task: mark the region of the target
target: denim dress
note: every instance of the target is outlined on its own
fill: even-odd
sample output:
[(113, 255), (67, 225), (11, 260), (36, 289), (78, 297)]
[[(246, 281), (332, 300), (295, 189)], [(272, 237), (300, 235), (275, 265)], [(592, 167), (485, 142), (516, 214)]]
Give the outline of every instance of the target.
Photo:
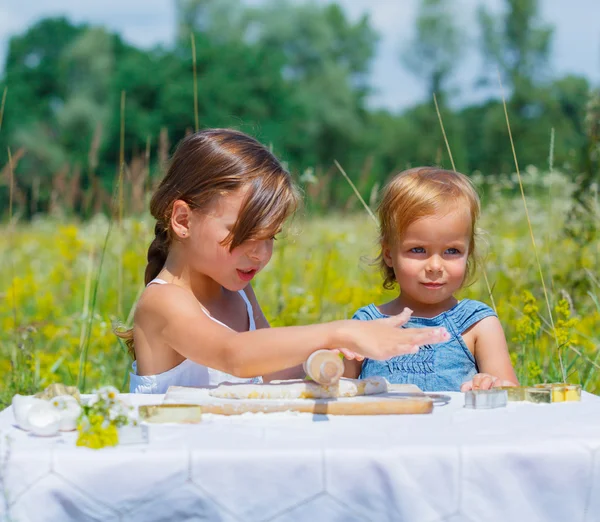
[[(497, 316), (495, 312), (483, 302), (467, 299), (463, 299), (450, 309), (432, 318), (413, 317), (401, 328), (445, 327), (451, 337), (448, 341), (438, 344), (421, 346), (417, 353), (397, 356), (385, 361), (365, 359), (361, 371), (360, 378), (378, 376), (385, 377), (390, 383), (403, 384), (414, 384), (424, 391), (459, 391), (462, 383), (471, 379), (478, 371), (475, 359), (463, 340), (462, 335), (466, 330), (486, 317)], [(360, 309), (354, 314), (353, 319), (362, 320), (371, 320), (388, 317), (380, 312), (373, 303)]]

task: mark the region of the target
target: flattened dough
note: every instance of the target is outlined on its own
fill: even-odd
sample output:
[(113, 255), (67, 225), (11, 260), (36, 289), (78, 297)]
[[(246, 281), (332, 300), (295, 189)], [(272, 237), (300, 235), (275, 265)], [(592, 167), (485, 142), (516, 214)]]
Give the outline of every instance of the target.
[(388, 381), (382, 377), (373, 377), (361, 380), (353, 379), (341, 379), (336, 385), (326, 386), (319, 385), (315, 382), (302, 380), (274, 381), (267, 384), (224, 383), (216, 388), (209, 391), (209, 395), (220, 398), (235, 399), (312, 399), (348, 397), (386, 393), (388, 389)]

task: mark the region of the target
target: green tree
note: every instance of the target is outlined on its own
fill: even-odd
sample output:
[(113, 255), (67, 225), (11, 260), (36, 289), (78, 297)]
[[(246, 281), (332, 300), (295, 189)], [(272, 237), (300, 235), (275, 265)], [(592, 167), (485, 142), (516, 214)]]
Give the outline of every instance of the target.
[(50, 174), (62, 168), (68, 160), (62, 147), (56, 144), (57, 127), (56, 114), (61, 111), (68, 96), (69, 86), (63, 71), (62, 55), (65, 50), (87, 27), (75, 26), (63, 18), (51, 18), (39, 21), (22, 34), (10, 39), (5, 67), (4, 84), (9, 87), (9, 96), (5, 109), (2, 132), (0, 136), (0, 164), (7, 162), (6, 149), (10, 146), (14, 151), (21, 147), (25, 147), (27, 152), (21, 161), (18, 179), (19, 190), (25, 192), (29, 198), (34, 177), (39, 181), (41, 198), (48, 197)]
[(264, 6), (253, 10), (251, 16), (252, 39), (267, 52), (283, 57), (282, 75), (291, 88), (291, 102), (294, 108), (294, 115), (287, 123), (288, 133), (284, 144), (301, 167), (320, 165), (330, 165), (335, 158), (344, 164), (359, 164), (364, 158), (364, 150), (359, 146), (366, 119), (366, 98), (369, 93), (368, 74), (377, 38), (366, 15), (355, 22), (349, 21), (341, 7), (337, 4), (319, 5), (312, 3), (294, 3), (287, 1), (272, 1)]
[(220, 43), (243, 40), (247, 36), (246, 32), (249, 24), (249, 8), (240, 0), (175, 0), (176, 21), (177, 25), (176, 30), (178, 46), (188, 49), (192, 32), (203, 34), (215, 43)]
[(503, 14), (497, 15), (492, 14), (486, 7), (481, 6), (478, 11), (481, 33), (482, 50), (487, 63), (494, 65), (494, 69), (499, 69), (508, 88), (513, 90), (517, 97), (526, 96), (529, 89), (533, 86), (548, 78), (547, 67), (550, 54), (553, 32), (553, 28), (540, 20), (538, 0), (505, 0), (506, 10)]
[(452, 3), (448, 0), (421, 0), (417, 17), (414, 36), (407, 46), (402, 50), (401, 57), (402, 61), (409, 70), (424, 81), (430, 100), (434, 93), (440, 100), (446, 91), (448, 82), (464, 51), (465, 40), (462, 30), (455, 24)]
[[(513, 136), (516, 144), (517, 155), (522, 166), (544, 162), (548, 156), (551, 129), (555, 121), (549, 107), (552, 102), (548, 97), (549, 76), (548, 71), (553, 28), (540, 20), (538, 0), (505, 0), (506, 8), (501, 14), (493, 14), (485, 7), (481, 6), (478, 11), (481, 33), (481, 46), (485, 63), (491, 66), (485, 72), (490, 83), (497, 84), (497, 70), (502, 76)], [(479, 123), (474, 123), (479, 129), (482, 151), (477, 154), (483, 161), (475, 167), (487, 172), (508, 173), (515, 170), (502, 104), (492, 103), (483, 105), (479, 117)]]

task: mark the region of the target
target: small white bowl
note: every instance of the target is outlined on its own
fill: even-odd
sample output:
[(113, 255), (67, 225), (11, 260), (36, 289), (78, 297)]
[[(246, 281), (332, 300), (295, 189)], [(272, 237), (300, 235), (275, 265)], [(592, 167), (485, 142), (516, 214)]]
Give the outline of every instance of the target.
[(31, 432), (38, 436), (53, 436), (58, 434), (61, 423), (61, 416), (59, 411), (48, 401), (42, 401), (33, 405), (32, 405), (27, 414), (26, 422)]
[(46, 401), (32, 396), (26, 396), (17, 394), (13, 397), (12, 402), (13, 414), (17, 424), (22, 429), (28, 431), (31, 429), (27, 421), (27, 417), (30, 409), (37, 404), (46, 404)]

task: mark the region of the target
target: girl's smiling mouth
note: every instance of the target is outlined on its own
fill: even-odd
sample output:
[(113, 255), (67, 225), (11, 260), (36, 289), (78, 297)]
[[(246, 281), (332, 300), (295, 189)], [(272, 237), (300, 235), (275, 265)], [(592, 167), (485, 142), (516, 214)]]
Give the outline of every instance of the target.
[(257, 269), (253, 269), (245, 270), (237, 269), (238, 276), (244, 281), (248, 281), (252, 280), (254, 276), (257, 272), (258, 271)]

